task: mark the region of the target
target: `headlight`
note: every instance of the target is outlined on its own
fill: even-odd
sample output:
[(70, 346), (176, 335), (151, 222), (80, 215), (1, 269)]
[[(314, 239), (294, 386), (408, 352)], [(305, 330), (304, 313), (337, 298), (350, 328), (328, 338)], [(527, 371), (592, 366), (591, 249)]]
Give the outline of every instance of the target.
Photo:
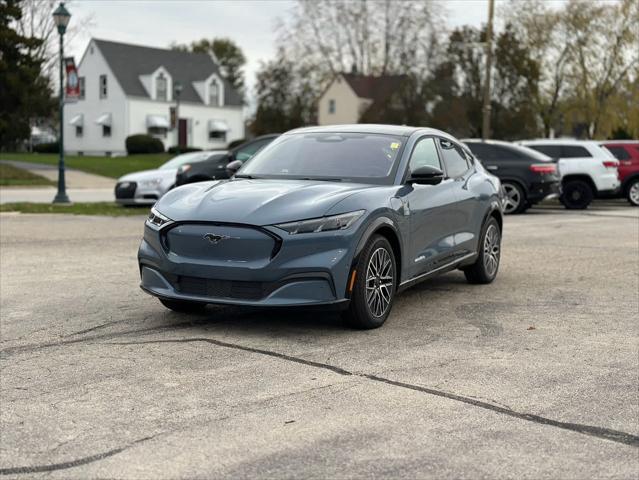
[(146, 225), (155, 230), (158, 230), (163, 227), (173, 222), (174, 221), (162, 214), (153, 207), (150, 212), (148, 217), (146, 221)]
[(187, 164), (180, 166), (178, 170), (178, 173), (184, 173), (191, 169), (191, 165), (190, 164)]
[(140, 182), (140, 185), (143, 186), (150, 187), (160, 185), (162, 182), (162, 178), (153, 178), (155, 179), (144, 180)]
[(291, 235), (305, 233), (319, 232), (339, 230), (343, 230), (348, 228), (365, 213), (365, 209), (353, 212), (332, 216), (299, 221), (275, 225), (278, 228), (285, 230)]

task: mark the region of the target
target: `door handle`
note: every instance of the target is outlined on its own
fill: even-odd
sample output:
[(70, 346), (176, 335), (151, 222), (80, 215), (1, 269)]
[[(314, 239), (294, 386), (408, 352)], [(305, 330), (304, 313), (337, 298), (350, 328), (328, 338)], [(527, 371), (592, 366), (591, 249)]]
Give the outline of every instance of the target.
[(499, 167), (495, 165), (489, 165), (485, 167), (487, 168), (485, 169), (492, 170), (498, 170)]

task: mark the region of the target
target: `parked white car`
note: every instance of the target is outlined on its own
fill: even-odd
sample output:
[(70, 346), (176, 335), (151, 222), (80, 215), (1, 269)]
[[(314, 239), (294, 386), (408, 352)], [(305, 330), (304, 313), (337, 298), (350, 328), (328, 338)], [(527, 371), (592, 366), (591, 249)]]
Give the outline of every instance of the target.
[(225, 149), (224, 150), (204, 151), (187, 153), (176, 156), (156, 169), (137, 172), (128, 174), (118, 179), (115, 189), (116, 202), (123, 205), (152, 205), (158, 200), (175, 185), (177, 171), (180, 166), (187, 163), (191, 164), (206, 160), (214, 155), (226, 153)]
[(612, 153), (597, 142), (568, 139), (541, 139), (537, 140), (520, 141), (520, 144), (541, 152), (551, 157), (559, 159), (558, 166), (562, 181), (562, 194), (560, 198), (565, 207), (569, 209), (586, 209), (596, 196), (609, 196), (619, 189), (620, 183), (618, 176), (618, 169), (619, 163)]

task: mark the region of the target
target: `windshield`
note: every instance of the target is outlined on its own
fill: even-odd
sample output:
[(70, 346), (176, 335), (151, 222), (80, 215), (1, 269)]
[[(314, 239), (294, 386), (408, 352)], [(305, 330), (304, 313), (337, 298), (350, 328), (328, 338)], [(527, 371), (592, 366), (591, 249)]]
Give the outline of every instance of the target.
[(205, 160), (212, 152), (193, 152), (176, 156), (158, 168), (161, 169), (177, 169), (182, 165), (186, 163), (191, 163)]
[(381, 134), (355, 133), (305, 133), (285, 135), (257, 153), (238, 173), (237, 177), (268, 178), (313, 179), (385, 184), (391, 183), (391, 177), (397, 167), (396, 163), (404, 143), (404, 137)]

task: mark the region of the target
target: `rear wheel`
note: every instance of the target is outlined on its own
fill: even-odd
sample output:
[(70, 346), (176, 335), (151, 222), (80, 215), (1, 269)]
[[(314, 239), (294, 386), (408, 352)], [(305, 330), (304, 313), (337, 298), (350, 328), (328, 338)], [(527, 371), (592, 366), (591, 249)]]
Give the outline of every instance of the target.
[(570, 180), (563, 185), (563, 192), (561, 197), (561, 201), (567, 209), (586, 209), (592, 201), (594, 197), (594, 192), (591, 186), (586, 182), (582, 180)]
[(639, 206), (639, 178), (638, 178), (631, 181), (627, 188), (627, 198), (630, 203), (634, 206)]
[(515, 214), (524, 212), (527, 207), (527, 202), (525, 193), (522, 188), (518, 184), (510, 182), (502, 182), (502, 187), (505, 195), (504, 208), (504, 214)]
[(167, 308), (174, 311), (182, 313), (195, 313), (203, 311), (206, 305), (203, 303), (187, 301), (177, 300), (164, 299), (160, 298), (160, 302)]
[(344, 313), (346, 323), (355, 328), (364, 329), (371, 329), (380, 327), (386, 320), (391, 310), (396, 289), (397, 280), (396, 265), (393, 250), (387, 239), (380, 235), (374, 235), (368, 241), (361, 253), (356, 267), (355, 282), (351, 295), (351, 300), (348, 311)]
[(483, 227), (479, 254), (476, 262), (463, 270), (466, 278), (469, 283), (478, 284), (484, 284), (491, 283), (495, 278), (499, 269), (501, 249), (501, 231), (498, 222), (494, 217), (490, 217)]

